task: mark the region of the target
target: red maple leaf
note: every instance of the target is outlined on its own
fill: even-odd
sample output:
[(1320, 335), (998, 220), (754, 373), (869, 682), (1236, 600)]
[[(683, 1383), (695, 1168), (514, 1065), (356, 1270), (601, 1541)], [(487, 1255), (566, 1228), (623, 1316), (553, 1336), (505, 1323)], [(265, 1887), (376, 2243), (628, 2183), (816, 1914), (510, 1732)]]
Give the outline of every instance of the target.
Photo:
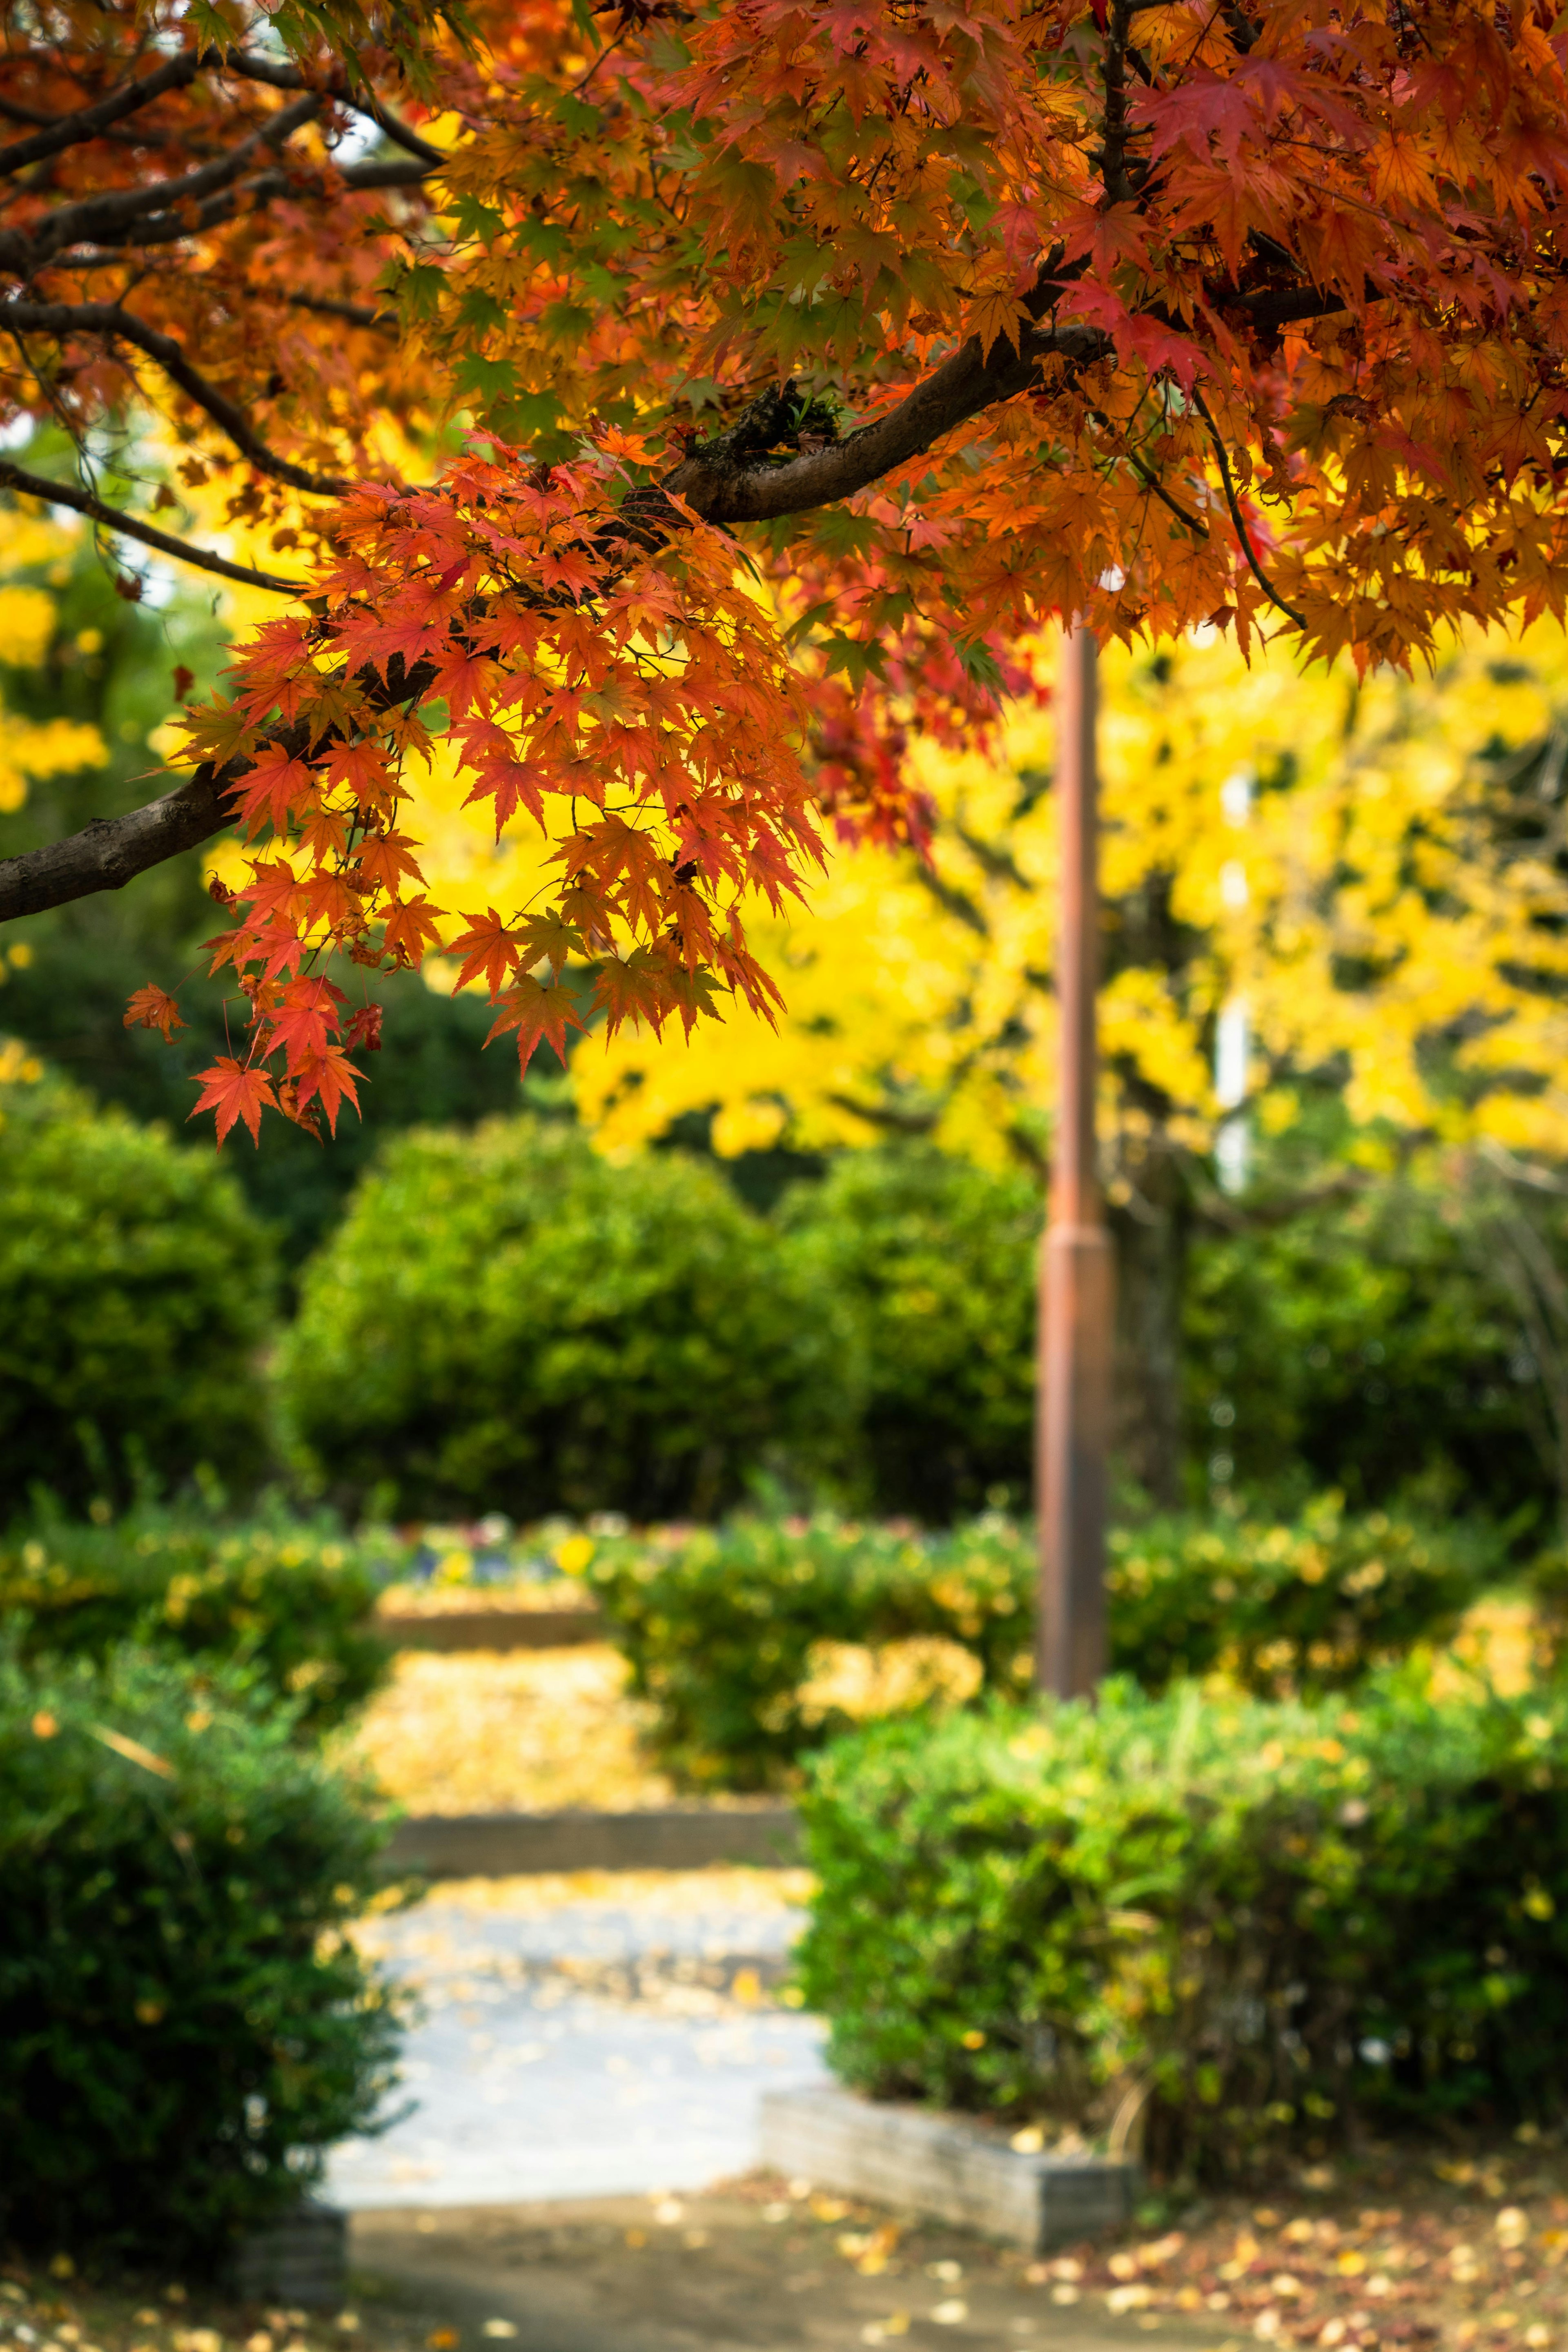
[(189, 1117), (194, 1118), (209, 1108), (216, 1114), (216, 1141), (219, 1149), (237, 1120), (243, 1120), (252, 1135), (253, 1142), (258, 1145), (260, 1116), (264, 1107), (278, 1108), (272, 1082), (263, 1068), (248, 1067), (230, 1056), (221, 1056), (211, 1067), (198, 1074), (195, 1082), (205, 1088)]
[(344, 1032), (344, 1046), (346, 1051), (362, 1050), (378, 1053), (382, 1048), (382, 1033), (384, 1008), (380, 1003), (371, 1002), (356, 1009), (350, 1018)]
[(451, 942), (451, 952), (466, 954), (455, 985), (461, 989), (482, 973), (493, 999), (498, 999), (500, 992), (519, 961), (519, 941), (493, 906), (483, 918), (473, 914), (468, 919), (470, 928)]
[(325, 978), (316, 976), (293, 979), (283, 991), (281, 1003), (271, 1015), (272, 1027), (267, 1048), (268, 1055), (280, 1048), (287, 1055), (289, 1076), (297, 1075), (307, 1060), (325, 1053), (338, 1024), (337, 1007), (345, 1002), (342, 992)]
[(264, 749), (236, 791), (234, 803), (250, 835), (257, 832), (264, 816), (275, 833), (283, 833), (294, 810), (302, 805), (319, 785), (318, 773), (278, 744)]
[(346, 1098), (357, 1113), (359, 1109), (356, 1081), (364, 1075), (348, 1061), (342, 1049), (329, 1045), (320, 1052), (311, 1052), (302, 1056), (290, 1075), (295, 1087), (296, 1116), (303, 1115), (313, 1097), (319, 1099), (325, 1113), (330, 1131), (335, 1136), (337, 1116), (342, 1099)]

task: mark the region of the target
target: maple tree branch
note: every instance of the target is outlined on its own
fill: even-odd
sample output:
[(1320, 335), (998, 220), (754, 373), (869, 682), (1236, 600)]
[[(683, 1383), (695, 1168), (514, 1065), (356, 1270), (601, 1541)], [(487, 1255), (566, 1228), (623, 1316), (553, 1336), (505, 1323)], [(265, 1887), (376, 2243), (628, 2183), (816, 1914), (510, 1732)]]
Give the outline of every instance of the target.
[(139, 80), (133, 80), (98, 103), (60, 118), (34, 136), (0, 150), (0, 174), (9, 174), (70, 146), (100, 135), (115, 123), (168, 92), (186, 86), (199, 71), (199, 61), (194, 52), (185, 52)]
[(1126, 100), (1126, 63), (1129, 47), (1131, 11), (1129, 0), (1112, 0), (1106, 26), (1103, 74), (1104, 98), (1100, 163), (1102, 180), (1109, 204), (1132, 201), (1137, 193), (1126, 171), (1126, 152), (1130, 130)]
[(141, 873), (190, 849), (228, 827), (235, 815), (227, 796), (234, 780), (226, 772), (204, 769), (171, 793), (114, 819), (96, 819), (81, 832), (18, 856), (0, 860), (0, 921), (19, 918), (100, 891), (121, 888)]
[(1205, 423), (1215, 447), (1225, 492), (1233, 524), (1250, 571), (1269, 602), (1303, 632), (1307, 625), (1303, 616), (1279, 596), (1262, 570), (1254, 550), (1233, 484), (1226, 446), (1202, 394), (1194, 383), (1192, 394), (1194, 404)]
[[(357, 96), (344, 81), (325, 84), (324, 94), (374, 121), (397, 144), (432, 168), (447, 160), (441, 150), (424, 139), (372, 92)], [(308, 90), (324, 86), (310, 83), (299, 68), (260, 58), (243, 50), (206, 51), (204, 62), (218, 62), (224, 69), (280, 90)]]
[[(943, 436), (984, 410), (1037, 385), (1043, 361), (1055, 354), (1084, 367), (1113, 349), (1109, 335), (1087, 325), (1023, 331), (1019, 350), (999, 337), (985, 358), (977, 337), (971, 339), (887, 414), (825, 448), (777, 464), (758, 454), (758, 422), (750, 410), (731, 428), (697, 446), (659, 484), (660, 490), (683, 497), (708, 522), (769, 521), (847, 499), (928, 449)], [(777, 393), (752, 406), (784, 405)]]
[(373, 310), (368, 306), (334, 299), (291, 293), (283, 298), (289, 306), (341, 320), (356, 326), (383, 332), (395, 332), (402, 324), (396, 313)]
[[(0, 862), (0, 923), (125, 885), (142, 873), (200, 845), (235, 824), (232, 794), (253, 763), (238, 755), (221, 766), (205, 761), (176, 790), (114, 819), (96, 819), (78, 834)], [(395, 654), (388, 660), (384, 677), (371, 665), (357, 674), (357, 681), (374, 708), (384, 712), (399, 703), (421, 700), (437, 679), (437, 665), (428, 659), (410, 665)], [(266, 740), (297, 757), (338, 737), (336, 729), (317, 735), (301, 721), (275, 729)]]
[(63, 247), (80, 241), (100, 242), (103, 233), (121, 229), (141, 215), (159, 213), (210, 196), (240, 177), (260, 147), (280, 148), (296, 130), (320, 113), (327, 100), (319, 93), (311, 93), (279, 111), (225, 154), (177, 178), (86, 198), (48, 214), (30, 236), (15, 232), (0, 244), (0, 259), (11, 249), (25, 249), (30, 268), (35, 269)]
[(243, 412), (192, 367), (181, 345), (132, 313), (114, 304), (76, 304), (0, 301), (0, 325), (13, 331), (28, 330), (61, 338), (79, 333), (131, 343), (151, 356), (176, 385), (219, 425), (235, 446), (257, 468), (303, 492), (318, 496), (341, 496), (349, 486), (342, 477), (314, 476), (275, 453), (258, 437)]
[[(278, 197), (300, 197), (303, 184), (300, 170), (268, 169), (205, 200), (193, 217), (176, 210), (96, 234), (93, 243), (107, 247), (145, 247), (191, 239), (233, 218), (242, 199), (257, 207)], [(344, 186), (355, 193), (418, 184), (430, 176), (431, 167), (411, 158), (334, 167)], [(17, 233), (0, 234), (0, 268), (14, 268), (20, 276), (35, 275), (43, 268), (72, 269), (87, 265), (74, 257), (26, 260), (24, 241)]]
[(237, 583), (288, 595), (306, 594), (307, 583), (238, 564), (118, 510), (79, 487), (34, 474), (0, 457), (0, 486), (28, 497), (72, 509), (116, 533), (127, 536), (188, 564)]

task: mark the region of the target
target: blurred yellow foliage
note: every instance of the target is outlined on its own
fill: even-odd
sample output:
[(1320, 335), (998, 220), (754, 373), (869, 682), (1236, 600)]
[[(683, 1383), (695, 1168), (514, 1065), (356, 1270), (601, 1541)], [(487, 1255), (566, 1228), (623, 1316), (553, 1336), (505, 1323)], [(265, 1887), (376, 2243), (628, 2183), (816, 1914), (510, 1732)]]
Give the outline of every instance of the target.
[[(68, 560), (75, 534), (43, 516), (13, 508), (0, 509), (0, 657), (9, 668), (37, 667), (47, 656), (55, 628), (56, 604), (47, 588), (19, 582), (16, 574), (44, 567), (58, 574)], [(31, 722), (0, 707), (0, 815), (13, 814), (24, 805), (30, 782), (105, 763), (108, 751), (96, 727), (59, 718)]]
[[(1544, 625), (1524, 638), (1449, 646), (1430, 679), (1298, 669), (1282, 652), (1244, 665), (1228, 641), (1212, 635), (1153, 651), (1112, 647), (1102, 661), (1103, 885), (1108, 973), (1101, 998), (1102, 1128), (1116, 1162), (1136, 1160), (1154, 1097), (1173, 1141), (1206, 1150), (1222, 1114), (1212, 1078), (1214, 1020), (1226, 1001), (1245, 1000), (1251, 1037), (1248, 1097), (1269, 1132), (1290, 1124), (1293, 1076), (1337, 1064), (1355, 1119), (1544, 1153), (1567, 1147), (1568, 883), (1558, 870), (1568, 738), (1568, 646)], [(992, 756), (916, 746), (915, 764), (939, 811), (932, 865), (872, 851), (837, 852), (808, 910), (787, 922), (756, 916), (750, 930), (789, 1001), (776, 1032), (739, 1008), (685, 1041), (629, 1031), (574, 1064), (578, 1106), (605, 1147), (624, 1150), (658, 1135), (683, 1112), (714, 1108), (714, 1147), (727, 1155), (784, 1140), (809, 1149), (868, 1142), (887, 1127), (921, 1126), (942, 1146), (990, 1161), (1044, 1151), (1054, 1066), (1053, 967), (1057, 870), (1051, 710), (1014, 707)]]

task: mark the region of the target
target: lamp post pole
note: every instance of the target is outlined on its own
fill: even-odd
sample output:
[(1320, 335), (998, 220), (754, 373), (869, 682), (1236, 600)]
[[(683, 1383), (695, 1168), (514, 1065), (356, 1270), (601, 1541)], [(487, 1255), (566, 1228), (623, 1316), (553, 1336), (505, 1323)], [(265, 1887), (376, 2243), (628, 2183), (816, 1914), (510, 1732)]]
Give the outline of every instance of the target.
[(1099, 909), (1096, 845), (1096, 644), (1089, 629), (1076, 625), (1064, 632), (1058, 703), (1057, 791), (1061, 866), (1061, 899), (1057, 977), (1059, 1030), (1058, 1100), (1048, 1220), (1042, 1257), (1037, 1423), (1037, 1481), (1040, 1559), (1037, 1682), (1041, 1690), (1066, 1697), (1092, 1692), (1105, 1665), (1105, 1537), (1108, 1505), (1114, 1265), (1099, 1190), (1096, 1148), (1096, 998), (1099, 972)]

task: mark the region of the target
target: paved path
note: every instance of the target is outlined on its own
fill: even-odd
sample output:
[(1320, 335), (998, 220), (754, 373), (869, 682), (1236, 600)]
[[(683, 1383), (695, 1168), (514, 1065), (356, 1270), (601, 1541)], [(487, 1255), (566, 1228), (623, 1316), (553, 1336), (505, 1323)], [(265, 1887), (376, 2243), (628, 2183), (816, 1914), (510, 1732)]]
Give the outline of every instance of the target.
[(820, 2076), (821, 2028), (771, 1998), (803, 1915), (788, 1898), (798, 1883), (789, 1873), (721, 1871), (598, 1879), (585, 1894), (530, 1882), (437, 1892), (415, 1911), (375, 1925), (365, 1937), (393, 1971), (419, 1993), (425, 2015), (409, 2038), (401, 2105), (412, 2109), (382, 2136), (346, 2143), (332, 2154), (326, 2192), (344, 2207), (443, 2207), (697, 2189), (756, 2165), (758, 2102), (763, 2086)]

